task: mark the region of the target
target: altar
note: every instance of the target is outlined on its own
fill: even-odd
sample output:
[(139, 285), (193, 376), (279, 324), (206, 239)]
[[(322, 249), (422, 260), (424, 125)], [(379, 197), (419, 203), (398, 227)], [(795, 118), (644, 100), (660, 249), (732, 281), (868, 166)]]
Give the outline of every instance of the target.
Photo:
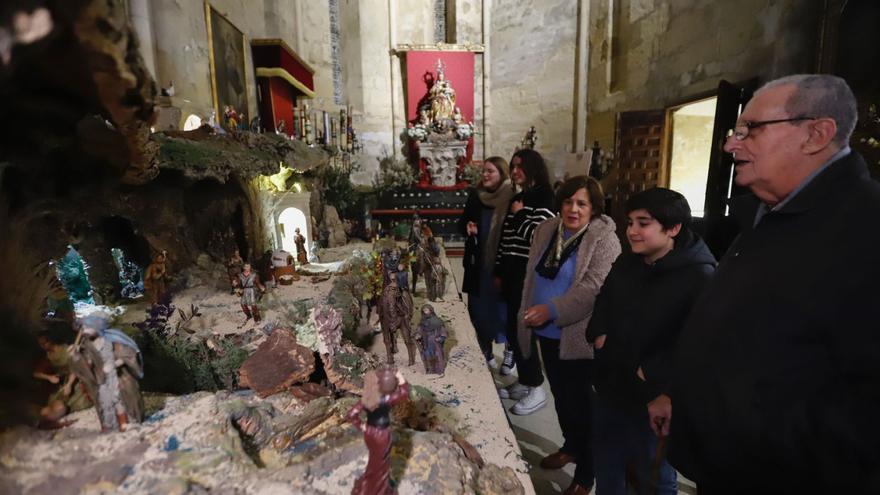
[[(380, 197), (379, 207), (371, 211), (371, 215), (387, 231), (393, 231), (400, 223), (408, 223), (415, 214), (423, 217), (435, 233), (447, 240), (456, 240), (458, 236), (457, 223), (466, 202), (468, 182), (465, 175), (465, 167), (472, 161), (474, 126), (471, 120), (473, 116), (473, 54), (450, 52), (410, 52), (407, 57), (408, 91), (408, 114), (411, 118), (406, 129), (408, 160), (414, 170), (416, 181), (411, 186)], [(417, 90), (420, 81), (425, 84), (425, 91)]]

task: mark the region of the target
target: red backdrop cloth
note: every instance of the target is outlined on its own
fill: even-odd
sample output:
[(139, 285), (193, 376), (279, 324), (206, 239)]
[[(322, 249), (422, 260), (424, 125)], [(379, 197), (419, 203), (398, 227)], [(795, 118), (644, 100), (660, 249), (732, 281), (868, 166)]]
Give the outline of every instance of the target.
[(285, 121), (285, 131), (287, 135), (292, 135), (294, 129), (293, 120), (293, 107), (295, 103), (295, 98), (292, 93), (292, 87), (283, 79), (276, 77), (269, 78), (271, 95), (275, 124), (271, 129), (277, 130), (280, 121)]
[(416, 121), (418, 117), (418, 105), (420, 100), (426, 96), (431, 86), (424, 81), (427, 76), (436, 81), (437, 74), (436, 65), (438, 58), (445, 63), (445, 76), (456, 93), (456, 106), (460, 107), (464, 122), (469, 122), (473, 120), (474, 110), (474, 52), (426, 51), (409, 51), (406, 59), (407, 75), (407, 110), (408, 120)]
[[(419, 103), (426, 98), (433, 82), (437, 77), (436, 65), (439, 58), (445, 65), (445, 76), (456, 93), (456, 104), (460, 109), (464, 122), (471, 122), (474, 117), (474, 64), (475, 58), (473, 52), (429, 51), (409, 51), (406, 58), (407, 86), (407, 114), (409, 122), (417, 122)], [(460, 183), (455, 186), (442, 187), (431, 185), (425, 163), (420, 160), (419, 167), (419, 187), (423, 189), (451, 190), (464, 188), (466, 184)], [(468, 140), (467, 156), (459, 162), (459, 167), (471, 160), (473, 149), (473, 137)], [(411, 151), (417, 154), (417, 146), (411, 146)]]

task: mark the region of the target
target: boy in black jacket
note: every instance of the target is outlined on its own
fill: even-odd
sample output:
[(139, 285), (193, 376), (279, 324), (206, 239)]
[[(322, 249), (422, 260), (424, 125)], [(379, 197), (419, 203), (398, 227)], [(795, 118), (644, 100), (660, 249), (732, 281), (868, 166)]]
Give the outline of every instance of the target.
[[(635, 195), (627, 203), (627, 236), (632, 250), (616, 260), (596, 300), (594, 313), (587, 330), (587, 340), (594, 343), (595, 349), (593, 432), (597, 495), (626, 494), (626, 465), (633, 464), (638, 481), (638, 494), (676, 494), (676, 472), (667, 462), (654, 460), (659, 438), (668, 434), (668, 423), (662, 422), (663, 411), (671, 407), (668, 392), (673, 355), (678, 337), (695, 299), (714, 271), (716, 261), (701, 238), (690, 230), (691, 214), (687, 201), (680, 193), (664, 188), (654, 188)], [(660, 471), (652, 476), (652, 469)]]

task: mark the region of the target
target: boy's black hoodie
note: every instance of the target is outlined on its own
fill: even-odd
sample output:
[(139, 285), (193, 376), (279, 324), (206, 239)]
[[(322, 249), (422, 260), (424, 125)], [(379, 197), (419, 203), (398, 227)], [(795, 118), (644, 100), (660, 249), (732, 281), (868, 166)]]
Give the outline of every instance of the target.
[[(716, 261), (703, 240), (693, 232), (683, 231), (673, 250), (650, 266), (645, 262), (643, 256), (625, 252), (616, 260), (596, 300), (594, 312), (586, 333), (587, 340), (592, 343), (600, 335), (607, 335), (603, 349), (595, 351), (594, 385), (600, 397), (615, 406), (634, 412), (645, 411), (646, 404), (662, 393), (668, 393), (673, 357), (678, 337), (695, 300), (714, 272)], [(636, 374), (640, 366), (647, 380), (643, 382)]]

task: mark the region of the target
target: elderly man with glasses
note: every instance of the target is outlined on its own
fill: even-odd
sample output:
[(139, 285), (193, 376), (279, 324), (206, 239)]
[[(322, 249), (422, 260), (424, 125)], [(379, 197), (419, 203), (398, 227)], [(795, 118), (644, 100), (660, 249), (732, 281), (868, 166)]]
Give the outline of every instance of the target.
[(870, 179), (864, 160), (847, 146), (857, 118), (856, 101), (845, 80), (829, 75), (795, 75), (772, 81), (755, 93), (723, 146), (735, 158), (736, 184), (750, 188), (751, 194), (735, 199), (731, 209), (741, 219), (742, 232), (722, 259), (713, 279), (696, 304), (680, 338), (670, 403), (653, 405), (652, 419), (669, 419), (671, 462), (681, 473), (697, 482), (700, 494), (733, 493), (880, 493), (880, 427), (875, 416), (880, 410), (880, 184)]

